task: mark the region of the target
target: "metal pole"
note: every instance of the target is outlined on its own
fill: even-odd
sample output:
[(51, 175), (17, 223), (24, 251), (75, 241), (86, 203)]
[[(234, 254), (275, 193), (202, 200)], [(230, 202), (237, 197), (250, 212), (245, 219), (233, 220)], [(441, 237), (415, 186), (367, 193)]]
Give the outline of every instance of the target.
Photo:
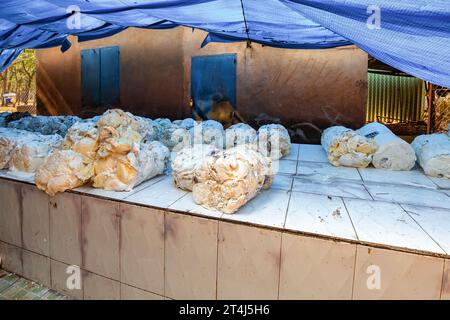
[(433, 130), (434, 116), (434, 110), (433, 91), (433, 84), (429, 83), (428, 84), (428, 90), (427, 94), (428, 102), (428, 110), (427, 129), (427, 134), (431, 134)]

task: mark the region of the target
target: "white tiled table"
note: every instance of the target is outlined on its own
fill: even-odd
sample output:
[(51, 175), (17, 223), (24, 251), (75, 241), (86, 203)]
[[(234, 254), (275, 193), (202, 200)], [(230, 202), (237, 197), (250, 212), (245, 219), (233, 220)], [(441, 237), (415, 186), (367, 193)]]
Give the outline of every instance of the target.
[[(144, 206), (148, 206), (215, 219), (234, 221), (251, 225), (316, 235), (325, 238), (334, 238), (367, 244), (374, 244), (416, 251), (424, 251), (439, 255), (450, 254), (450, 180), (427, 177), (420, 168), (405, 172), (393, 172), (374, 169), (337, 168), (329, 164), (323, 149), (316, 145), (298, 145), (294, 144), (289, 155), (280, 161), (280, 172), (274, 176), (273, 184), (269, 190), (263, 191), (232, 216), (198, 206), (194, 201), (191, 193), (175, 188), (170, 174), (161, 175), (143, 183), (130, 192), (113, 192), (84, 186), (69, 192), (79, 193)], [(34, 178), (14, 175), (5, 170), (0, 170), (0, 177), (34, 184)]]

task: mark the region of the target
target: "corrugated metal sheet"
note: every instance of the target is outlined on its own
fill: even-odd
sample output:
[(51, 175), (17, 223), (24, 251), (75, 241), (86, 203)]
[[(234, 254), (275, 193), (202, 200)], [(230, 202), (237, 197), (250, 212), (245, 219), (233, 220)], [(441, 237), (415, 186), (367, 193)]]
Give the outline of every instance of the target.
[(426, 90), (424, 81), (411, 77), (383, 75), (370, 73), (368, 75), (368, 98), (366, 120), (367, 122), (380, 121), (384, 122), (388, 119), (404, 122), (417, 121), (423, 120), (423, 111), (425, 107), (425, 102)]

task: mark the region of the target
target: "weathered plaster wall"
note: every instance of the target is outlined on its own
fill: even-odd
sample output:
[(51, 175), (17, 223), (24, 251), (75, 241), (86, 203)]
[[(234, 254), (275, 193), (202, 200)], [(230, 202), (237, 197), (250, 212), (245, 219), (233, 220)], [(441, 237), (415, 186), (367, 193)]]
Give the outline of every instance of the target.
[(224, 44), (212, 43), (201, 49), (200, 45), (206, 34), (202, 31), (185, 28), (178, 28), (170, 30), (149, 30), (131, 29), (109, 38), (81, 43), (72, 38), (73, 47), (63, 55), (57, 48), (38, 51), (38, 94), (41, 112), (88, 114), (102, 111), (81, 109), (80, 49), (114, 45), (120, 45), (121, 63), (121, 105), (133, 113), (155, 117), (179, 118), (190, 116), (189, 102), (190, 96), (190, 65), (192, 56), (229, 53), (237, 53), (237, 109), (250, 123), (259, 124), (269, 121), (279, 121), (288, 126), (295, 141), (317, 143), (321, 129), (332, 124), (341, 124), (352, 127), (363, 125), (365, 119), (367, 92), (367, 54), (355, 47), (350, 47), (327, 50), (289, 50), (266, 47), (253, 43), (251, 48), (247, 48), (245, 43)]

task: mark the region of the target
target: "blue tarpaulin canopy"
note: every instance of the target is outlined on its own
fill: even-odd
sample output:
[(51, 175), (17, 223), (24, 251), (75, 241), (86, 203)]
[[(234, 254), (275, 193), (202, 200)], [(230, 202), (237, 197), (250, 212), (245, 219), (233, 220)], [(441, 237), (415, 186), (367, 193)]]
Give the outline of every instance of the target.
[(251, 41), (274, 47), (297, 49), (321, 49), (355, 44), (375, 58), (400, 70), (438, 85), (450, 87), (450, 0), (236, 0), (36, 0), (1, 0), (0, 5), (0, 72), (4, 70), (23, 49), (59, 46), (64, 51), (70, 48), (70, 43), (67, 39), (67, 35), (77, 35), (80, 42), (114, 35), (129, 27), (160, 29), (184, 26), (202, 29), (209, 33), (202, 45), (213, 42)]

